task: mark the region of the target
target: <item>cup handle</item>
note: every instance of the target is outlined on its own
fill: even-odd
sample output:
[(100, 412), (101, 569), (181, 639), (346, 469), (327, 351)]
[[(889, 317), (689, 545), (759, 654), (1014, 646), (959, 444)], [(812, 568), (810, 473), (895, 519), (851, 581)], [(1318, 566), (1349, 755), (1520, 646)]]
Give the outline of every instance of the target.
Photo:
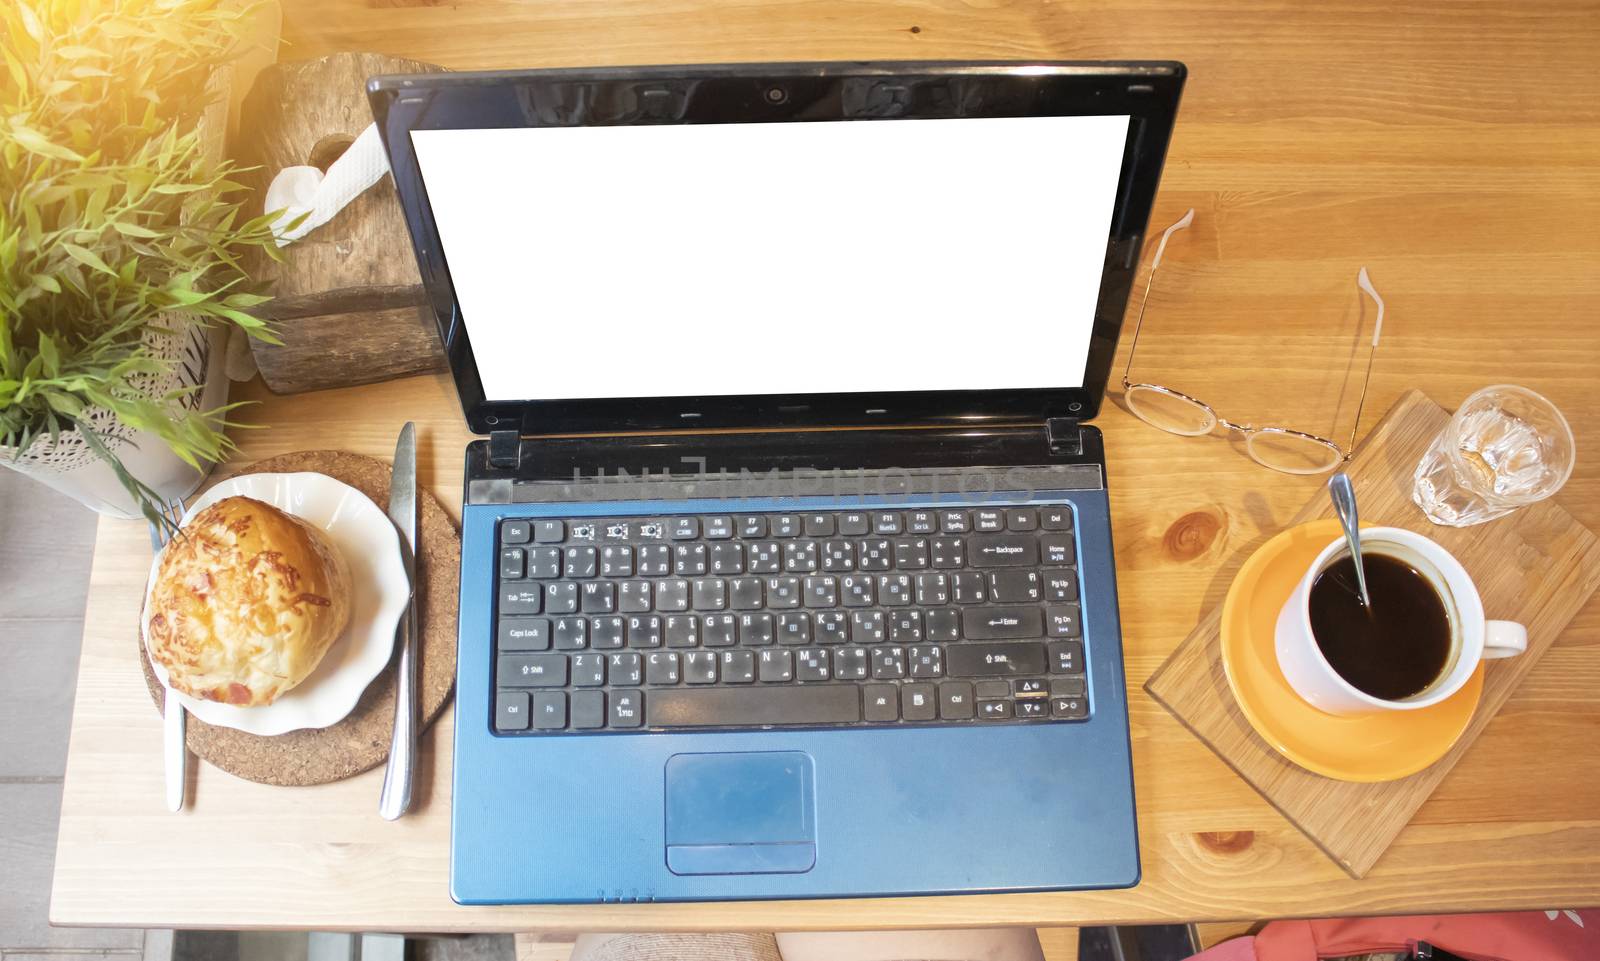
[(1483, 659), (1497, 659), (1510, 657), (1524, 652), (1527, 647), (1527, 631), (1523, 625), (1516, 622), (1500, 620), (1490, 620), (1486, 622), (1485, 643), (1483, 654)]

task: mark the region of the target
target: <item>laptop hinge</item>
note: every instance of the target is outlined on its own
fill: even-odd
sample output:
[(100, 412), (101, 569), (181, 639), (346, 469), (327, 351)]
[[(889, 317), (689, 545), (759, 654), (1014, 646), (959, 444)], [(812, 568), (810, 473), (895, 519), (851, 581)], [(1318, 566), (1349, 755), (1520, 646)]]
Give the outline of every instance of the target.
[(1083, 451), (1082, 433), (1078, 419), (1073, 417), (1055, 417), (1046, 419), (1045, 428), (1048, 448), (1051, 453), (1072, 456), (1081, 455)]
[(517, 430), (495, 430), (490, 432), (488, 448), (488, 462), (491, 467), (503, 469), (517, 470), (520, 466), (521, 437)]

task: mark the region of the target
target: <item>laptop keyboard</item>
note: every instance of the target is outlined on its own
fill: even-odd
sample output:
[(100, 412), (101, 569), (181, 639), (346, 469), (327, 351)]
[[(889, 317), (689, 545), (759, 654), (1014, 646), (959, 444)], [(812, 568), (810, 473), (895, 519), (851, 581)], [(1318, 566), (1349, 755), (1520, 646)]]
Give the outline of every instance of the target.
[(1072, 722), (1089, 716), (1072, 509), (1064, 504), (1002, 508), (501, 520), (498, 531), (494, 729), (501, 733), (549, 734), (650, 729)]

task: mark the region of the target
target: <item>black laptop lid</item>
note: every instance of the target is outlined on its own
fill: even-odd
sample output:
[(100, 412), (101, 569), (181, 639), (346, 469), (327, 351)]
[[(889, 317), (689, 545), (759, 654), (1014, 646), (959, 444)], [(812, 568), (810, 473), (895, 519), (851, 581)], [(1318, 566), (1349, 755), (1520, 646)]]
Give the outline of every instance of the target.
[(892, 63), (657, 67), (380, 77), (368, 85), (422, 274), (472, 430), (516, 429), (525, 434), (745, 427), (977, 423), (1095, 415), (1102, 397), (1183, 82), (1182, 64), (962, 64)]

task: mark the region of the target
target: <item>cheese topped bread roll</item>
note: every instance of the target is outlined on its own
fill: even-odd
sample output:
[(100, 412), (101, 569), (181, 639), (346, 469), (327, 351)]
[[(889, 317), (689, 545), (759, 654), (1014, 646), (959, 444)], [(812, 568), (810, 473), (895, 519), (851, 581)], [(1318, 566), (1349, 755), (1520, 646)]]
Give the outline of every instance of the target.
[(166, 668), (172, 688), (192, 696), (240, 706), (268, 705), (308, 677), (347, 626), (351, 609), (351, 576), (347, 563), (322, 531), (259, 500), (235, 495), (217, 502), (196, 515), (166, 547), (151, 595), (147, 643), (152, 657)]

